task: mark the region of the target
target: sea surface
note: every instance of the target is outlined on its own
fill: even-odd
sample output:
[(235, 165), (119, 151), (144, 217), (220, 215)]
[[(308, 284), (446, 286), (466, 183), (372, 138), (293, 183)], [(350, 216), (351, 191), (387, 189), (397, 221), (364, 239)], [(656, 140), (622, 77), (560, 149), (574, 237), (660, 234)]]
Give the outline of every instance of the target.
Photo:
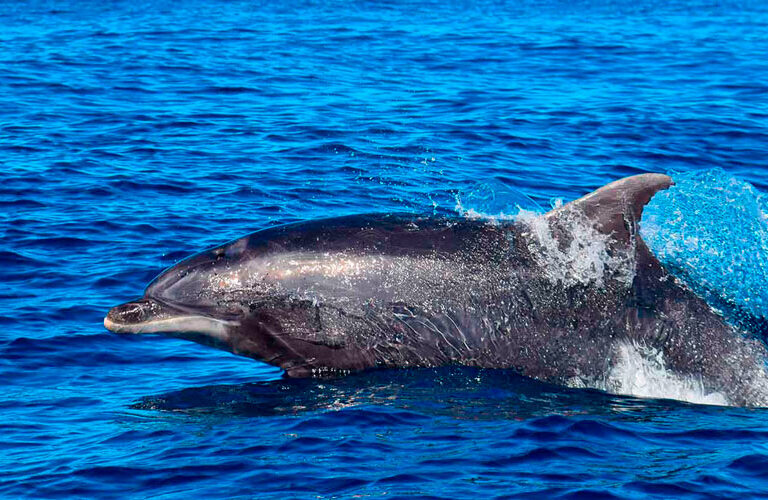
[[(379, 1), (136, 1), (0, 2), (0, 496), (8, 498), (768, 498), (768, 410), (735, 408), (553, 387), (504, 372), (460, 369), (378, 371), (336, 380), (283, 380), (278, 369), (188, 342), (154, 336), (119, 336), (103, 330), (102, 319), (109, 307), (139, 296), (154, 275), (192, 253), (270, 225), (354, 213), (405, 211), (433, 214), (514, 214), (520, 209), (546, 211), (555, 199), (570, 200), (622, 176), (652, 171), (744, 181), (753, 186), (746, 199), (703, 190), (698, 199), (711, 201), (700, 219), (751, 238), (763, 212), (727, 209), (760, 202), (768, 187), (768, 4), (761, 1)], [(736, 276), (713, 255), (688, 263), (693, 277), (718, 269), (720, 286), (764, 298), (765, 247), (756, 242)], [(663, 249), (678, 232), (655, 234)], [(696, 198), (687, 209), (701, 215)]]

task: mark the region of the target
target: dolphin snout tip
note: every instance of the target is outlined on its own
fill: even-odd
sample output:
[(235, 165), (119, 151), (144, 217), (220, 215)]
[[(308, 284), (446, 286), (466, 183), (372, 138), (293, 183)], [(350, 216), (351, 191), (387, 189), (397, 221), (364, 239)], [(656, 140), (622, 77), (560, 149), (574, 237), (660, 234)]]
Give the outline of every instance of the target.
[(147, 306), (142, 299), (125, 303), (114, 307), (109, 310), (103, 321), (105, 328), (110, 331), (117, 333), (135, 333), (138, 331), (137, 327), (146, 321), (149, 311)]
[(110, 331), (116, 333), (124, 333), (128, 332), (127, 326), (116, 322), (110, 318), (109, 312), (104, 318), (103, 323), (105, 328)]

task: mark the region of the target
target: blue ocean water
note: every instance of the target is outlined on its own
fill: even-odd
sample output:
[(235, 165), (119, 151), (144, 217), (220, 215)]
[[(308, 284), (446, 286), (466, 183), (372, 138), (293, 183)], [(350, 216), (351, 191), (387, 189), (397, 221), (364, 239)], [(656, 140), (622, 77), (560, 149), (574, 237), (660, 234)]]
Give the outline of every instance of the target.
[[(695, 173), (715, 167), (754, 186), (757, 193), (768, 191), (768, 5), (758, 1), (504, 1), (239, 2), (150, 0), (138, 2), (5, 2), (0, 5), (0, 279), (0, 495), (7, 497), (457, 498), (461, 497), (624, 498), (768, 497), (768, 413), (759, 409), (723, 408), (551, 387), (503, 372), (450, 369), (377, 372), (328, 381), (283, 381), (278, 371), (257, 362), (170, 338), (117, 336), (104, 331), (101, 321), (108, 307), (137, 296), (158, 272), (193, 252), (273, 224), (351, 213), (398, 211), (452, 213), (458, 205), (508, 213), (511, 206), (548, 207), (552, 198), (572, 199), (619, 177), (644, 172)], [(727, 227), (745, 222), (734, 214)]]

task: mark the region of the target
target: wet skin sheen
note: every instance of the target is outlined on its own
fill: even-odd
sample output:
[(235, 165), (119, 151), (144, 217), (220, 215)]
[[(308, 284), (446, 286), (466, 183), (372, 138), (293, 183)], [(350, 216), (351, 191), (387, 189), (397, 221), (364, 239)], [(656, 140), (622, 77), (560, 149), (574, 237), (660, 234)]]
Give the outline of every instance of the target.
[(113, 308), (105, 319), (106, 328), (120, 333), (165, 333), (207, 344), (281, 367), (289, 377), (325, 376), (378, 367), (459, 365), (512, 369), (523, 375), (558, 384), (598, 387), (617, 360), (622, 344), (662, 353), (664, 365), (682, 376), (700, 377), (707, 390), (722, 393), (731, 404), (764, 405), (764, 372), (758, 368), (765, 354), (763, 346), (747, 339), (687, 288), (674, 279), (648, 250), (637, 231), (643, 207), (656, 192), (671, 185), (668, 176), (647, 174), (620, 180), (546, 215), (499, 225), (485, 221), (390, 215), (353, 216), (281, 226), (258, 232), (190, 258), (164, 272), (149, 285), (143, 298)]

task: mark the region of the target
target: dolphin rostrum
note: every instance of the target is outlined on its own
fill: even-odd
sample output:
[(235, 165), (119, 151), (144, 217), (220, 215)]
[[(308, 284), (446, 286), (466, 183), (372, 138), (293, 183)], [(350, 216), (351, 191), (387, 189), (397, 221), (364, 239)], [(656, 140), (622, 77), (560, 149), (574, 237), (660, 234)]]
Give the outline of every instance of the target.
[(651, 253), (637, 231), (643, 208), (655, 193), (672, 185), (670, 177), (658, 174), (643, 174), (616, 181), (544, 215), (522, 215), (513, 222), (496, 222), (458, 218), (430, 218), (411, 215), (365, 215), (304, 222), (265, 229), (191, 257), (165, 271), (149, 285), (142, 298), (112, 308), (103, 322), (108, 330), (121, 333), (162, 333), (189, 339), (278, 366), (290, 377), (337, 375), (370, 368), (425, 367), (454, 364), (486, 368), (504, 368), (532, 378), (556, 384), (627, 392), (635, 381), (619, 376), (629, 361), (639, 359), (653, 374), (660, 370), (715, 398), (708, 401), (734, 405), (768, 405), (768, 386), (765, 367), (766, 350), (762, 343), (727, 323), (722, 316), (668, 272)]

